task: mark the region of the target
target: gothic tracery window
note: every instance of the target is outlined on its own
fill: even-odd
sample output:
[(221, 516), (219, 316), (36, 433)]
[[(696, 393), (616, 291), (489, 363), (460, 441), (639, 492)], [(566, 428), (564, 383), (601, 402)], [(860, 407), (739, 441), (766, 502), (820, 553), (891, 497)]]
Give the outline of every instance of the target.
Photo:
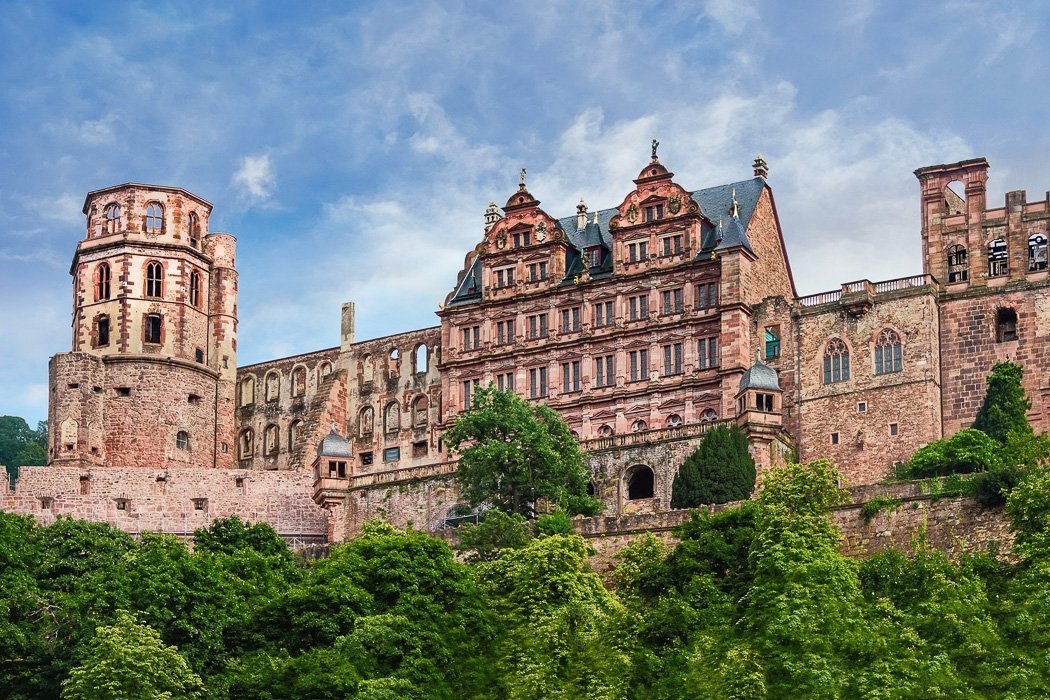
[(902, 346), (900, 337), (896, 332), (890, 329), (884, 329), (879, 334), (875, 347), (875, 374), (879, 375), (900, 372), (902, 368)]
[(145, 230), (149, 233), (158, 233), (162, 231), (164, 210), (162, 205), (155, 202), (147, 204), (146, 211)]
[(1030, 236), (1028, 240), (1029, 262), (1029, 271), (1040, 271), (1048, 269), (1048, 245), (1046, 236), (1037, 233)]
[(962, 245), (952, 245), (946, 250), (948, 271), (948, 283), (963, 282), (968, 281), (968, 260), (967, 251)]
[(195, 307), (200, 307), (201, 277), (198, 272), (195, 271), (190, 274), (189, 291), (189, 300), (191, 305)]
[(850, 362), (848, 346), (841, 340), (836, 338), (829, 341), (825, 348), (823, 360), (823, 383), (828, 384), (850, 380)]
[(191, 212), (188, 217), (188, 236), (190, 245), (195, 249), (199, 247), (200, 231), (200, 226), (199, 219), (196, 213)]
[(96, 268), (95, 281), (95, 301), (101, 301), (110, 299), (111, 293), (111, 269), (108, 263), (103, 262)]
[(120, 206), (114, 203), (108, 205), (105, 209), (104, 213), (103, 234), (109, 234), (117, 233), (119, 229), (120, 213)]
[(163, 266), (158, 262), (154, 261), (147, 264), (146, 273), (145, 296), (151, 298), (159, 298), (162, 296), (163, 282)]

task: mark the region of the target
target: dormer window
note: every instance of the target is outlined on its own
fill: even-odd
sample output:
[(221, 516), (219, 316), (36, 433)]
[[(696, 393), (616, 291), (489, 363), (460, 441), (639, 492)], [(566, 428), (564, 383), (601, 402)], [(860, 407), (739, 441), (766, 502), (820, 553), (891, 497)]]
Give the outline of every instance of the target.
[(664, 218), (664, 208), (663, 204), (656, 204), (645, 207), (645, 221), (648, 222), (658, 221)]
[(531, 230), (526, 229), (521, 231), (513, 232), (512, 237), (513, 246), (515, 249), (525, 247), (531, 245)]
[(600, 267), (601, 263), (601, 249), (598, 245), (590, 248), (585, 251), (585, 256), (587, 261), (588, 267), (593, 268)]

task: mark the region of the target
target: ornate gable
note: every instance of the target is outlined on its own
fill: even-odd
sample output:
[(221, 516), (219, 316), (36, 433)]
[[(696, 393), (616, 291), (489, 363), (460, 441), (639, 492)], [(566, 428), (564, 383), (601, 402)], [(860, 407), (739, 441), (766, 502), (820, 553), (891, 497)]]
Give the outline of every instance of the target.
[(686, 217), (704, 217), (698, 205), (692, 199), (690, 193), (673, 181), (673, 174), (659, 160), (656, 154), (658, 143), (654, 140), (651, 162), (645, 166), (634, 181), (636, 186), (617, 208), (617, 213), (610, 222), (610, 227), (614, 229), (626, 230), (636, 226), (661, 222), (666, 222)]

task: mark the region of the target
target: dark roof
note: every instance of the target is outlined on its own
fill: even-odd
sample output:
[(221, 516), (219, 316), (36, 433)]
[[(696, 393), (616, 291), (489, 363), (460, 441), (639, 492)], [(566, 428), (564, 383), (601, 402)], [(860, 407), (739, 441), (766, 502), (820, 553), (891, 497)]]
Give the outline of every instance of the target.
[(348, 440), (337, 433), (333, 424), (331, 432), (322, 439), (319, 443), (317, 453), (319, 457), (328, 457), (349, 458), (352, 456), (350, 446)]
[[(691, 199), (699, 205), (701, 213), (712, 223), (702, 225), (702, 246), (696, 257), (705, 257), (713, 251), (741, 247), (753, 252), (746, 231), (765, 185), (765, 181), (761, 176), (750, 179), (691, 192)], [(590, 270), (590, 277), (594, 280), (612, 275), (612, 233), (608, 223), (619, 213), (616, 207), (597, 211), (597, 226), (594, 222), (594, 212), (587, 213), (587, 224), (582, 230), (577, 228), (577, 215), (558, 219), (558, 225), (565, 233), (569, 245), (566, 255), (566, 275), (560, 284), (571, 284), (575, 276), (581, 274), (583, 268), (582, 253), (585, 248), (600, 244), (603, 248), (603, 261), (599, 270)], [(476, 256), (461, 283), (457, 287), (449, 302), (451, 306), (481, 299), (480, 256)], [(734, 190), (737, 204), (737, 217), (733, 216)], [(476, 291), (472, 295), (468, 292), (472, 281)]]
[(779, 380), (777, 371), (763, 362), (759, 357), (751, 368), (745, 372), (740, 381), (738, 394), (748, 389), (763, 390), (780, 390)]

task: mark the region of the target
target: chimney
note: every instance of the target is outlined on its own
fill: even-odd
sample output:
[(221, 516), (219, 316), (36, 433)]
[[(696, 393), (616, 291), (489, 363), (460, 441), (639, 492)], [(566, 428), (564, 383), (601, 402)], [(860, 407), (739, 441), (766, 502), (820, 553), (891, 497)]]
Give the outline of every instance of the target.
[(754, 175), (756, 177), (768, 178), (769, 169), (767, 164), (761, 153), (756, 155), (753, 163)]
[(587, 218), (587, 206), (582, 197), (581, 197), (580, 201), (576, 208), (577, 210), (577, 229), (580, 230), (586, 228)]

